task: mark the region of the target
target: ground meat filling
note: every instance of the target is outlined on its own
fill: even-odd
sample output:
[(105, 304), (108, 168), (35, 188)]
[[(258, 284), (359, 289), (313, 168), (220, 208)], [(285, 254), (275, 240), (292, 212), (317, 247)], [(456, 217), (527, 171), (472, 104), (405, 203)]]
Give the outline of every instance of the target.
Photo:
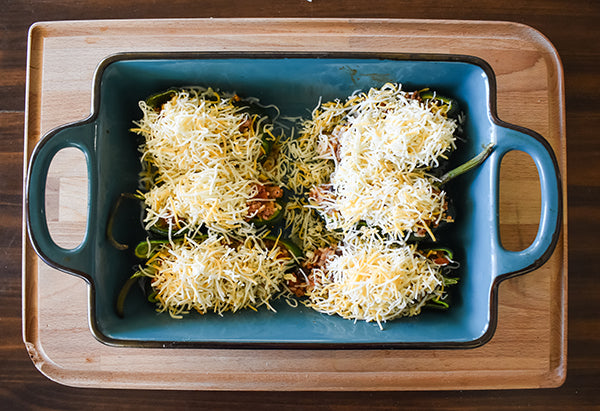
[(314, 279), (313, 270), (320, 269), (326, 272), (326, 266), (327, 262), (332, 256), (341, 254), (337, 247), (329, 247), (325, 248), (320, 248), (316, 249), (312, 257), (306, 260), (303, 265), (300, 273), (295, 273), (295, 279), (291, 280), (288, 280), (288, 287), (296, 296), (301, 297), (305, 295), (313, 289), (315, 285)]
[(275, 201), (283, 196), (283, 189), (275, 185), (268, 185), (256, 184), (254, 188), (255, 192), (254, 196), (247, 202), (248, 208), (247, 218), (250, 219), (256, 218), (262, 220), (270, 220), (277, 212), (281, 210), (281, 205)]

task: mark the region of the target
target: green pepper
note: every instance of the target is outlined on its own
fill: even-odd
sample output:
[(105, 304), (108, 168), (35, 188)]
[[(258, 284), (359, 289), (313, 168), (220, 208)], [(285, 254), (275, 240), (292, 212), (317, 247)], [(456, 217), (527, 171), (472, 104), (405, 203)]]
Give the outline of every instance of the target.
[(144, 277), (142, 273), (138, 271), (129, 278), (125, 283), (121, 289), (118, 295), (116, 303), (116, 312), (119, 317), (122, 318), (124, 317), (124, 304), (127, 296), (133, 284), (137, 282), (139, 278)]
[(303, 254), (301, 248), (295, 244), (292, 240), (282, 237), (281, 236), (277, 237), (273, 235), (267, 235), (264, 239), (268, 241), (282, 245), (285, 249), (297, 259), (302, 258)]
[(273, 226), (277, 224), (283, 220), (284, 214), (284, 207), (279, 201), (275, 201), (276, 209), (272, 215), (269, 218), (265, 219), (258, 217), (254, 217), (249, 220), (256, 226)]
[[(159, 247), (166, 244), (170, 244), (171, 240), (165, 238), (163, 239), (155, 239), (139, 242), (135, 249), (134, 253), (136, 257), (142, 259), (146, 259), (153, 254), (154, 254)], [(201, 234), (194, 237), (193, 236), (193, 240), (201, 242), (208, 238), (208, 235)], [(183, 241), (183, 238), (178, 238), (172, 241), (176, 243)]]
[[(490, 143), (477, 155), (464, 163), (442, 175), (434, 185), (440, 188), (451, 180), (475, 168), (483, 163), (491, 153), (495, 147), (493, 143)], [(427, 235), (418, 235), (412, 232), (409, 237), (409, 241), (420, 241), (427, 237)], [(448, 209), (445, 213), (446, 216), (450, 216), (454, 215), (452, 204), (450, 201), (448, 204)], [(438, 227), (430, 227), (431, 230), (438, 230), (440, 226), (446, 224), (447, 220), (443, 220)]]
[(446, 173), (440, 177), (440, 182), (436, 185), (440, 186), (444, 185), (453, 179), (477, 167), (483, 163), (491, 153), (495, 146), (493, 143), (489, 143), (488, 145), (484, 147), (484, 150), (466, 162), (451, 170)]
[(156, 299), (157, 293), (157, 291), (153, 290), (152, 291), (148, 293), (148, 297), (147, 298), (148, 302), (153, 303), (159, 302), (158, 301), (157, 297)]
[[(125, 301), (130, 291), (132, 286), (137, 282), (142, 282), (144, 291), (143, 292), (149, 302), (154, 303), (158, 301), (156, 298), (157, 292), (153, 289), (151, 285), (150, 278), (141, 271), (137, 271), (127, 280), (121, 289), (118, 295), (115, 308), (117, 314), (120, 318), (124, 318), (124, 307)], [(147, 271), (151, 270), (150, 266), (145, 268), (146, 272)]]
[(148, 228), (149, 231), (161, 237), (168, 237), (169, 235), (169, 231), (168, 224), (165, 228), (165, 225), (160, 223), (161, 222), (158, 222)]
[(160, 110), (164, 104), (173, 98), (179, 91), (178, 89), (172, 88), (165, 91), (160, 92), (152, 95), (146, 99), (146, 104), (150, 107), (156, 110)]
[(119, 209), (123, 200), (126, 199), (130, 199), (143, 200), (144, 198), (141, 194), (121, 193), (117, 199), (109, 214), (107, 223), (106, 234), (107, 238), (111, 244), (116, 248), (120, 250), (126, 250), (128, 247), (128, 245), (120, 243), (115, 239), (113, 231), (114, 223), (116, 216), (117, 212)]
[(262, 163), (268, 158), (272, 151), (275, 142), (273, 138), (267, 133), (263, 132), (261, 135), (261, 153), (258, 159), (258, 161)]
[(423, 249), (420, 251), (426, 254), (430, 252), (442, 252), (449, 260), (453, 260), (453, 251), (450, 249), (446, 247), (434, 247), (436, 248), (431, 248)]
[(146, 259), (150, 257), (156, 250), (159, 246), (170, 243), (168, 239), (160, 239), (154, 240), (144, 241), (140, 242), (136, 247), (134, 251), (135, 256), (140, 259)]
[(186, 231), (173, 230), (169, 225), (166, 220), (160, 218), (157, 222), (148, 228), (148, 231), (161, 237), (182, 238), (186, 233)]
[[(436, 297), (431, 299), (426, 302), (425, 307), (432, 308), (445, 310), (449, 308), (449, 304), (445, 301), (436, 296)], [(453, 259), (453, 251), (446, 247), (437, 247), (433, 248), (427, 249), (422, 249), (421, 252), (426, 254), (431, 251), (436, 252), (442, 252), (451, 262)], [(442, 275), (443, 279), (443, 285), (444, 287), (452, 285), (457, 284), (459, 280), (458, 278), (447, 277), (444, 275)]]
[[(107, 238), (114, 247), (120, 250), (126, 250), (130, 246), (118, 242), (114, 237), (113, 228), (116, 215), (124, 199), (131, 199), (144, 201), (144, 197), (143, 194), (135, 193), (136, 194), (128, 193), (121, 193), (110, 212), (108, 219), (106, 232)], [(185, 232), (178, 233), (175, 235), (170, 231), (168, 223), (164, 220), (159, 220), (157, 223), (149, 227), (149, 231), (161, 237), (167, 237), (178, 238), (184, 236)]]
[(453, 277), (446, 277), (444, 276), (443, 278), (443, 282), (444, 286), (448, 286), (457, 284), (459, 280), (459, 278)]
[(425, 303), (425, 307), (443, 310), (447, 310), (449, 308), (449, 304), (444, 301), (439, 299), (440, 298), (433, 298), (435, 299), (430, 299)]
[[(134, 253), (137, 258), (148, 260), (156, 253), (158, 248), (166, 244), (170, 244), (170, 240), (166, 239), (152, 239), (154, 240), (141, 241), (135, 248)], [(126, 298), (130, 291), (133, 284), (141, 278), (149, 278), (141, 272), (143, 271), (137, 271), (125, 282), (118, 295), (116, 303), (116, 313), (121, 319), (124, 315), (124, 305)], [(148, 302), (156, 302), (156, 292), (152, 290), (146, 290)], [(199, 235), (194, 238), (194, 240), (202, 241), (206, 239), (207, 235)], [(179, 239), (175, 242), (180, 242), (184, 239)], [(150, 267), (146, 267), (145, 270), (151, 269)]]
[(427, 89), (419, 92), (419, 96), (426, 102), (431, 102), (438, 105), (443, 105), (447, 106), (446, 116), (450, 118), (455, 118), (460, 111), (459, 103), (455, 99), (444, 96)]

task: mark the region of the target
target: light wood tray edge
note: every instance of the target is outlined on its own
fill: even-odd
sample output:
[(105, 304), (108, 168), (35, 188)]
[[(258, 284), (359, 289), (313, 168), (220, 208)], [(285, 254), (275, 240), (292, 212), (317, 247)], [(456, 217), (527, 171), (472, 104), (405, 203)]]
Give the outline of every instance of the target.
[[(546, 37), (531, 27), (514, 22), (478, 21), (412, 20), (400, 20), (409, 23), (464, 24), (481, 24), (493, 26), (510, 26), (516, 28), (547, 52), (553, 68), (557, 74), (561, 125), (560, 133), (562, 142), (561, 147), (560, 165), (563, 188), (563, 231), (562, 235), (563, 247), (563, 286), (560, 294), (564, 303), (557, 305), (562, 332), (558, 333), (556, 337), (560, 343), (562, 354), (552, 362), (555, 366), (542, 376), (536, 375), (539, 385), (529, 382), (521, 383), (516, 380), (514, 385), (503, 387), (502, 376), (497, 384), (466, 385), (465, 389), (556, 387), (562, 385), (566, 377), (567, 327), (567, 228), (566, 158), (564, 88), (562, 63), (555, 49)], [(35, 268), (37, 268), (38, 260), (29, 240), (25, 223), (23, 229), (23, 339), (34, 364), (40, 371), (49, 378), (60, 383), (80, 387), (96, 386), (94, 381), (75, 377), (47, 356), (39, 339), (37, 324), (37, 297)], [(24, 175), (26, 175), (30, 153), (33, 148), (29, 143), (30, 135), (39, 135), (39, 130), (32, 126), (31, 119), (39, 113), (39, 101), (37, 106), (33, 105), (29, 94), (40, 84), (32, 85), (31, 72), (32, 67), (41, 68), (41, 55), (36, 61), (32, 59), (32, 48), (36, 47), (46, 34), (45, 30), (57, 28), (64, 24), (76, 26), (82, 23), (103, 26), (115, 26), (128, 21), (140, 22), (138, 20), (99, 20), (95, 21), (71, 21), (39, 22), (31, 26), (29, 34), (26, 88), (26, 103), (24, 161)], [(399, 22), (395, 19), (310, 19), (281, 18), (271, 20), (282, 23), (288, 23), (293, 21), (332, 22), (354, 24), (361, 21), (376, 22)], [(265, 21), (261, 19), (158, 19), (153, 21), (174, 23), (196, 21), (212, 22), (226, 20), (238, 22), (243, 21)], [(150, 384), (146, 387), (115, 380), (115, 384), (106, 384), (106, 388), (158, 388)], [(202, 384), (192, 383), (186, 387), (174, 387), (178, 389), (205, 389)], [(24, 194), (23, 211), (23, 221), (26, 221), (25, 209), (26, 199)], [(373, 389), (395, 389), (384, 385)], [(442, 386), (438, 389), (455, 389), (452, 386), (448, 387)], [(411, 389), (428, 389), (414, 387)], [(489, 376), (493, 382), (495, 377)]]

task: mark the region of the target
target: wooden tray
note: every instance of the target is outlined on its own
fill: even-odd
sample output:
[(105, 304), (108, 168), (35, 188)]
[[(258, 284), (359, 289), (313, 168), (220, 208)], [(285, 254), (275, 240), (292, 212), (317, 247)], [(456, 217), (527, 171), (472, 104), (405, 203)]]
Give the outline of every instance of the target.
[[(95, 340), (87, 326), (87, 289), (85, 281), (49, 268), (35, 255), (24, 232), (23, 259), (23, 315), (24, 341), (35, 366), (48, 377), (63, 384), (84, 387), (137, 388), (208, 390), (420, 390), (554, 387), (563, 383), (566, 370), (567, 284), (567, 228), (565, 208), (562, 236), (552, 257), (540, 270), (503, 282), (499, 288), (499, 315), (497, 331), (491, 341), (480, 348), (461, 350), (277, 350), (141, 349), (109, 347)], [(566, 188), (566, 150), (562, 65), (553, 47), (541, 34), (528, 27), (512, 23), (420, 20), (330, 19), (193, 19), (189, 20), (78, 21), (38, 23), (30, 29), (25, 136), (25, 166), (36, 141), (51, 128), (86, 117), (90, 111), (92, 77), (97, 64), (109, 54), (127, 51), (364, 51), (472, 54), (486, 60), (497, 74), (499, 118), (535, 130), (549, 141), (557, 156)], [(501, 232), (506, 248), (524, 249), (534, 237), (538, 226), (540, 195), (536, 168), (528, 156), (510, 152), (501, 169)], [(74, 149), (59, 153), (48, 180), (47, 215), (52, 232), (59, 245), (77, 246), (85, 227), (86, 181), (83, 157)], [(566, 206), (566, 189), (562, 192)]]

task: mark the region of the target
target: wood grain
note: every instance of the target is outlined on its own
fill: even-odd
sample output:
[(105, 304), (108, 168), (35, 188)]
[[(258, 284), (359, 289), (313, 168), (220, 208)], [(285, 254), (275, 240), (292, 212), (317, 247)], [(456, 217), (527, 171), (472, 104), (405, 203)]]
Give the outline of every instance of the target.
[[(87, 2), (26, 0), (0, 1), (0, 174), (0, 260), (2, 264), (0, 294), (0, 398), (4, 409), (132, 409), (147, 408), (174, 409), (205, 408), (217, 410), (242, 409), (287, 409), (342, 410), (370, 408), (374, 410), (403, 409), (459, 409), (463, 410), (500, 409), (565, 410), (600, 409), (600, 306), (596, 301), (600, 291), (596, 258), (600, 251), (597, 239), (600, 228), (600, 178), (600, 140), (596, 137), (600, 124), (600, 110), (594, 102), (600, 89), (600, 25), (600, 3), (587, 0), (534, 0), (520, 3), (491, 0), (467, 0), (459, 2), (409, 0), (401, 3), (391, 0), (372, 2), (347, 0), (342, 8), (338, 2), (325, 0), (272, 2), (260, 0), (246, 2), (234, 0), (226, 6), (219, 0), (193, 2), (177, 0), (167, 2), (129, 1), (127, 7), (113, 0), (92, 0)], [(569, 252), (569, 357), (566, 383), (561, 388), (537, 390), (507, 390), (352, 393), (320, 392), (216, 392), (84, 389), (71, 388), (52, 382), (38, 372), (27, 355), (21, 336), (21, 198), (27, 28), (36, 21), (73, 19), (191, 17), (369, 17), (473, 19), (514, 21), (530, 25), (544, 33), (556, 46), (565, 68), (568, 162), (569, 236), (572, 240)]]
[[(107, 347), (95, 341), (87, 327), (87, 290), (84, 282), (47, 267), (27, 249), (25, 256), (25, 343), (38, 369), (51, 378), (69, 385), (131, 388), (285, 390), (419, 390), (428, 389), (549, 387), (561, 384), (564, 378), (566, 341), (566, 244), (562, 239), (549, 263), (529, 275), (506, 281), (500, 286), (498, 327), (492, 342), (473, 350), (363, 351), (195, 350), (191, 359), (188, 350), (127, 349)], [(498, 113), (502, 119), (542, 132), (553, 147), (566, 178), (562, 73), (552, 47), (536, 31), (521, 25), (504, 23), (396, 20), (349, 20), (250, 19), (214, 20), (110, 21), (42, 23), (31, 29), (27, 143), (30, 150), (42, 134), (56, 126), (88, 116), (92, 75), (101, 58), (116, 52), (131, 50), (202, 50), (365, 51), (449, 53), (475, 55), (489, 62), (497, 75)], [(501, 200), (501, 220), (504, 242), (514, 250), (529, 244), (537, 229), (540, 196), (535, 167), (518, 156), (507, 156), (502, 169), (508, 186)], [(57, 162), (57, 174), (49, 179), (49, 204), (55, 208), (49, 212), (57, 238), (72, 241), (73, 232), (86, 226), (81, 214), (71, 207), (79, 201), (78, 194), (86, 191), (85, 184), (71, 158)], [(163, 365), (160, 375), (147, 371), (158, 357)], [(56, 104), (67, 96), (71, 104), (68, 110)]]

